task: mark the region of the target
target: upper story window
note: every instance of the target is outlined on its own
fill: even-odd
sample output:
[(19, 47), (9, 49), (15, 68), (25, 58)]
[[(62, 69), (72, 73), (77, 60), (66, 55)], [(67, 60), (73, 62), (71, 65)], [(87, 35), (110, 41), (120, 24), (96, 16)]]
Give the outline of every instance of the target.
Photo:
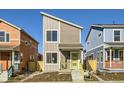
[(0, 42), (10, 42), (10, 34), (3, 31), (0, 31)]
[(57, 41), (57, 31), (47, 31), (46, 34), (47, 32), (46, 37), (47, 41)]
[(0, 34), (0, 42), (5, 42), (5, 32), (1, 31)]
[(10, 37), (9, 33), (6, 33), (6, 42), (10, 42)]
[(114, 41), (120, 41), (120, 30), (114, 30)]

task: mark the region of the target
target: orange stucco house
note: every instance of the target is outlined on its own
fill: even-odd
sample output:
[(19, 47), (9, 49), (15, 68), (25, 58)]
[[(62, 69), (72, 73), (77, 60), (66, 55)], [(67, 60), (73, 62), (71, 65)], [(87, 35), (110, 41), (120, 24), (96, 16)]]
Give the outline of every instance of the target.
[(10, 77), (11, 76), (13, 72), (22, 71), (28, 71), (28, 62), (37, 62), (38, 50), (38, 42), (28, 34), (22, 29), (2, 19), (0, 19), (0, 81), (4, 81), (8, 79), (8, 77)]

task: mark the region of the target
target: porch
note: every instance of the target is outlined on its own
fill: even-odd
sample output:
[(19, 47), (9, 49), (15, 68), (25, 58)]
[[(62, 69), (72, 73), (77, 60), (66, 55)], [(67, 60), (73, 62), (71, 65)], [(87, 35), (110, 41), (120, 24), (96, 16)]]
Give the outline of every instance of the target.
[(19, 51), (18, 51), (14, 48), (11, 46), (0, 46), (0, 81), (4, 81), (8, 80), (8, 79), (12, 74), (13, 71), (17, 71), (17, 67), (20, 61), (19, 58)]
[(110, 70), (119, 70), (117, 71), (121, 70), (119, 71), (124, 70), (124, 48), (120, 48), (114, 47), (112, 48), (111, 46), (110, 48), (106, 48), (105, 51), (105, 57), (104, 68)]
[(81, 45), (77, 45), (77, 46), (73, 44), (69, 45), (67, 45), (63, 44), (65, 45), (61, 45), (59, 46), (60, 52), (60, 70), (64, 70), (79, 69), (80, 68), (80, 64), (84, 63), (83, 62), (83, 55), (82, 46)]

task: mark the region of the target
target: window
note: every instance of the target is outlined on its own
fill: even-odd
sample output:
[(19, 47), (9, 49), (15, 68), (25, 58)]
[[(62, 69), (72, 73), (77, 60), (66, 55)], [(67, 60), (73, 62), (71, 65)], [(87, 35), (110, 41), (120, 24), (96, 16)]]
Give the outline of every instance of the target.
[(9, 33), (6, 33), (6, 42), (10, 42), (10, 37)]
[(119, 30), (115, 30), (114, 33), (114, 41), (120, 41), (120, 31)]
[(56, 64), (57, 62), (57, 53), (46, 53), (46, 63), (52, 63)]
[(2, 31), (0, 31), (0, 42), (10, 42), (10, 34)]
[(47, 35), (46, 38), (47, 36), (47, 41), (57, 41), (57, 31), (47, 31)]
[(0, 42), (4, 42), (5, 40), (5, 32), (0, 32)]

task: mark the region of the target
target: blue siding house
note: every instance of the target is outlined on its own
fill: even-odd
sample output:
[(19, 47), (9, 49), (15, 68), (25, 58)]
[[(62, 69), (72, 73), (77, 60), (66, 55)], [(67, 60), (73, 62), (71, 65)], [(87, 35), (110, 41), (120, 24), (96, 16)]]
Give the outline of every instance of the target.
[(123, 71), (124, 69), (124, 24), (93, 24), (95, 25), (91, 25), (89, 32), (86, 39), (86, 55), (88, 59), (97, 60), (98, 66), (97, 64), (97, 69), (100, 70), (119, 71)]

